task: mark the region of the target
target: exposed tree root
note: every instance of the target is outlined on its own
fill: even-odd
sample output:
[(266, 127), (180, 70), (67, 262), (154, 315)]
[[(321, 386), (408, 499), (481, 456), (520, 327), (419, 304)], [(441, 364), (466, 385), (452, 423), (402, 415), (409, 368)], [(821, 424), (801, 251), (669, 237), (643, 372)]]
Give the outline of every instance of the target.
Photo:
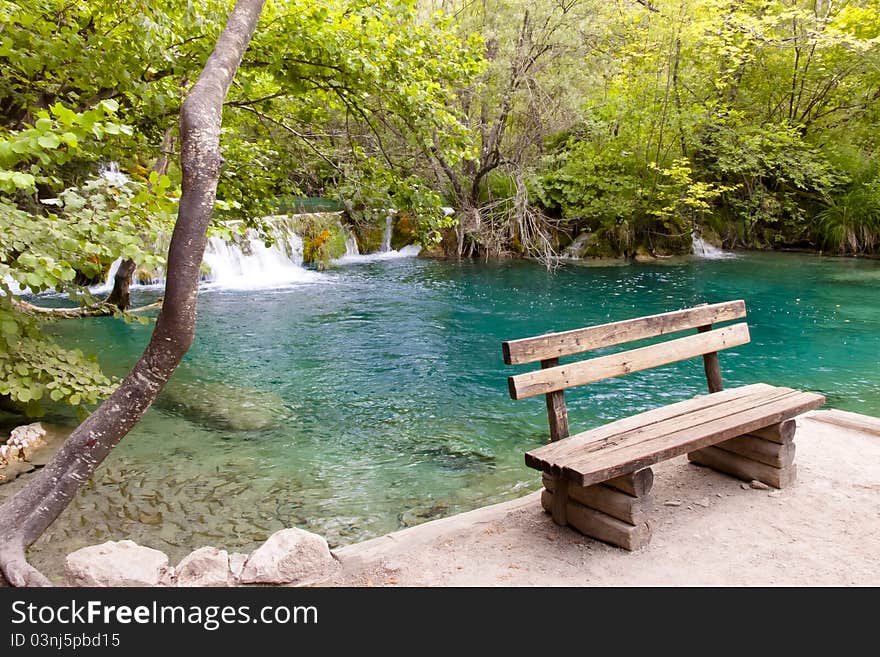
[(4, 541), (4, 547), (0, 555), (0, 585), (7, 585), (15, 587), (41, 587), (52, 586), (51, 581), (27, 562), (23, 547), (20, 546), (20, 542), (15, 540)]

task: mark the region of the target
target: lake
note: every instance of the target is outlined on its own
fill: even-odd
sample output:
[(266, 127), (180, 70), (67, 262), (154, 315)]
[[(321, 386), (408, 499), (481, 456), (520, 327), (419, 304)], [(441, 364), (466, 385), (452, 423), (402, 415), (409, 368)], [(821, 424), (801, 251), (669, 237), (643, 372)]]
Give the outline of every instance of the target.
[[(752, 342), (720, 354), (726, 386), (763, 382), (822, 392), (832, 407), (880, 416), (880, 261), (772, 253), (749, 253), (726, 259), (689, 258), (627, 265), (570, 263), (551, 273), (530, 261), (452, 262), (416, 258), (352, 259), (325, 272), (312, 272), (278, 288), (242, 289), (207, 284), (200, 294), (197, 339), (161, 401), (117, 448), (87, 488), (30, 552), (34, 563), (56, 573), (59, 555), (81, 546), (125, 537), (164, 551), (175, 560), (203, 544), (246, 552), (282, 526), (297, 526), (325, 535), (332, 545), (346, 544), (435, 518), (520, 496), (539, 487), (539, 475), (523, 465), (523, 452), (547, 440), (547, 423), (543, 398), (510, 401), (505, 377), (528, 368), (503, 365), (501, 341), (732, 299), (746, 300)], [(567, 393), (572, 432), (706, 391), (701, 358), (588, 386)], [(63, 341), (97, 354), (109, 373), (124, 374), (147, 342), (151, 328), (109, 319), (92, 319), (52, 325)], [(160, 290), (134, 288), (135, 305), (158, 297)], [(54, 416), (49, 420), (72, 424), (72, 420)]]

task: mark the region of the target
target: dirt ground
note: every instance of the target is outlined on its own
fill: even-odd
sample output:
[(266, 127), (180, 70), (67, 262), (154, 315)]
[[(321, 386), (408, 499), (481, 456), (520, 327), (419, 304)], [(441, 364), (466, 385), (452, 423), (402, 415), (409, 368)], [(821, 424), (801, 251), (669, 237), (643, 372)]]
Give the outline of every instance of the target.
[(880, 420), (836, 411), (821, 411), (799, 419), (797, 444), (798, 483), (788, 490), (755, 490), (735, 479), (689, 463), (682, 457), (656, 465), (652, 518), (653, 540), (648, 547), (633, 554), (586, 538), (571, 529), (557, 527), (541, 509), (537, 493), (513, 501), (435, 521), (334, 551), (343, 565), (339, 575), (324, 585), (361, 586), (497, 586), (766, 585), (880, 585)]

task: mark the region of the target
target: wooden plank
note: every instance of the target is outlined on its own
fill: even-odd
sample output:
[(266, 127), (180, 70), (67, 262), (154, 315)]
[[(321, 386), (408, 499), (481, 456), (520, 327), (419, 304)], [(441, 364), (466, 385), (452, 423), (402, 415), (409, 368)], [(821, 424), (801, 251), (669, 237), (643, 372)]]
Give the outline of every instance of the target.
[(751, 434), (763, 439), (778, 443), (787, 443), (792, 441), (794, 437), (796, 429), (796, 422), (792, 419), (772, 426), (756, 430)]
[[(637, 525), (647, 520), (647, 508), (649, 499), (645, 497), (640, 498), (634, 497), (613, 488), (600, 484), (587, 487), (576, 486), (563, 479), (568, 485), (567, 499), (571, 499), (586, 506), (633, 525)], [(555, 495), (557, 478), (544, 473), (542, 479), (545, 489)]]
[(730, 439), (716, 444), (715, 447), (743, 456), (752, 460), (779, 468), (785, 467), (794, 463), (795, 453), (795, 444), (791, 442), (781, 444), (768, 441), (756, 436), (746, 435)]
[(749, 341), (748, 324), (739, 323), (722, 328), (627, 351), (509, 377), (508, 382), (512, 399), (522, 399), (647, 369), (667, 364), (744, 344)]
[[(564, 391), (560, 390), (546, 394), (546, 403), (550, 434), (550, 441), (553, 442), (569, 437), (569, 429), (567, 411), (564, 395)], [(559, 365), (559, 359), (549, 359), (541, 362), (543, 369), (554, 367)]]
[(745, 481), (757, 480), (776, 488), (785, 488), (790, 486), (796, 481), (796, 466), (792, 464), (784, 468), (776, 468), (715, 447), (710, 446), (688, 453), (689, 460), (693, 462), (734, 476)]
[(651, 492), (654, 481), (654, 475), (651, 468), (646, 468), (641, 470), (604, 481), (602, 485), (611, 487), (637, 498), (646, 496)]
[[(575, 501), (569, 499), (566, 510), (569, 524), (588, 536), (613, 545), (632, 551), (642, 548), (650, 542), (651, 534), (650, 526), (644, 522), (634, 526), (596, 510), (582, 505)], [(541, 496), (541, 505), (548, 512), (552, 507), (554, 495), (544, 489)]]
[(606, 449), (582, 455), (565, 466), (562, 471), (564, 476), (579, 485), (587, 486), (604, 481), (609, 478), (648, 467), (658, 462), (726, 440), (761, 427), (780, 422), (822, 405), (825, 400), (820, 394), (795, 392), (772, 400), (768, 403), (695, 426), (690, 426), (672, 433), (644, 437), (638, 442), (630, 441), (612, 444)]
[[(720, 392), (723, 388), (723, 384), (719, 360), (717, 351), (708, 353), (703, 355), (704, 365), (704, 370), (707, 381), (708, 388), (710, 393)], [(699, 333), (704, 333), (712, 330), (712, 325), (708, 324), (697, 328)]]
[[(692, 430), (706, 423), (716, 421), (721, 418), (728, 417), (784, 399), (800, 393), (790, 388), (777, 387), (768, 392), (751, 395), (670, 419), (652, 426), (639, 428), (616, 436), (609, 440), (588, 444), (560, 464), (564, 466), (585, 458), (592, 452), (601, 452), (631, 446), (655, 440), (663, 436), (687, 430)], [(551, 473), (557, 473), (557, 469), (552, 469)]]
[(521, 364), (576, 354), (601, 348), (690, 329), (709, 324), (743, 318), (747, 315), (744, 301), (736, 300), (638, 318), (527, 338), (502, 342), (504, 362), (508, 364)]
[(644, 430), (660, 431), (668, 422), (685, 419), (688, 424), (694, 424), (701, 416), (694, 420), (694, 414), (711, 409), (711, 413), (706, 420), (743, 409), (741, 402), (749, 406), (771, 395), (792, 392), (787, 388), (777, 388), (764, 384), (754, 384), (688, 400), (642, 413), (581, 433), (559, 442), (537, 448), (526, 453), (526, 465), (552, 473), (558, 470), (558, 465), (563, 464), (577, 455), (606, 445), (611, 441), (618, 442), (625, 439), (635, 431)]

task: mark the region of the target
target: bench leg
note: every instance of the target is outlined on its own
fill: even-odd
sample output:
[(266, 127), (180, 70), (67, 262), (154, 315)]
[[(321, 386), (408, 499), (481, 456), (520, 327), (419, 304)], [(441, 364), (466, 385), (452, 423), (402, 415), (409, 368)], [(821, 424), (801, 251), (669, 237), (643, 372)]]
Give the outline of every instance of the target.
[[(565, 522), (585, 535), (628, 550), (636, 550), (650, 543), (651, 531), (646, 520), (650, 489), (654, 477), (642, 471), (636, 480), (628, 485), (622, 481), (615, 482), (622, 487), (640, 492), (641, 496), (633, 496), (618, 488), (601, 484), (585, 487), (578, 486), (569, 481), (545, 474), (543, 478), (545, 489), (542, 494), (541, 503), (546, 512), (554, 514), (564, 499)], [(556, 494), (562, 481), (565, 492), (564, 497)], [(631, 476), (621, 478), (633, 480)]]
[(794, 420), (787, 420), (776, 425), (695, 451), (687, 454), (690, 461), (742, 479), (746, 481), (757, 480), (776, 488), (784, 488), (792, 485), (796, 481), (795, 446), (793, 442), (795, 430)]
[(551, 512), (553, 520), (557, 525), (564, 526), (567, 524), (567, 507), (569, 500), (569, 493), (568, 495), (569, 484), (567, 480), (562, 477), (545, 476), (552, 481), (551, 488), (554, 492), (552, 497)]

